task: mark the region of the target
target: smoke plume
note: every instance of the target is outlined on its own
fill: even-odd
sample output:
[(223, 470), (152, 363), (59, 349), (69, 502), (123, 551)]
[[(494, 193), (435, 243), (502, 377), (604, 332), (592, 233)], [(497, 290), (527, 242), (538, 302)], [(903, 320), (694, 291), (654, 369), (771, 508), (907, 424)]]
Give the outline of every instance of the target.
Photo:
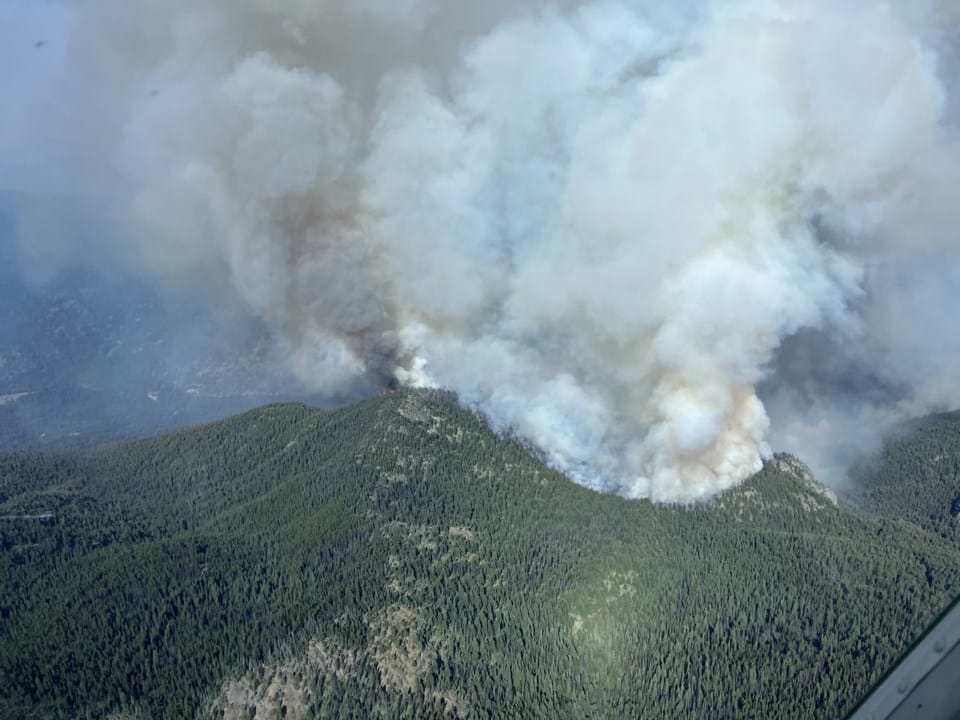
[(321, 391), (368, 383), (447, 387), (501, 429), (515, 432), (543, 451), (552, 464), (587, 486), (660, 501), (692, 501), (736, 485), (759, 468), (769, 446), (801, 452), (831, 477), (836, 459), (870, 447), (892, 421), (960, 403), (960, 337), (951, 302), (959, 285), (960, 151), (957, 141), (957, 12), (949, 2), (884, 3), (855, 0), (764, 0), (670, 3), (647, 0), (442, 2), (438, 0), (168, 0), (98, 0), (73, 12), (70, 56), (87, 83), (73, 123), (73, 140), (101, 157), (103, 191), (120, 197), (132, 230), (117, 250), (177, 284), (228, 278), (244, 303), (285, 337), (296, 373)]

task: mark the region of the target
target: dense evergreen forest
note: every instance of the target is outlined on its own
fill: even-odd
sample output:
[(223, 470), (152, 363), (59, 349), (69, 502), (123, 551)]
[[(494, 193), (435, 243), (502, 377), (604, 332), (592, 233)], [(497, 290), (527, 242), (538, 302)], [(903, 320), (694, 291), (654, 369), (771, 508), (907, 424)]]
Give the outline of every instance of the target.
[(860, 468), (862, 509), (845, 505), (816, 483), (796, 459), (779, 455), (748, 483), (704, 506), (667, 507), (595, 493), (573, 484), (441, 393), (402, 391), (331, 412), (278, 404), (200, 428), (70, 457), (5, 455), (0, 464), (0, 718), (392, 718), (435, 717), (598, 718), (822, 718), (841, 717), (960, 590), (960, 551), (954, 518), (960, 510), (960, 421), (954, 416), (933, 417), (890, 445), (881, 459)]

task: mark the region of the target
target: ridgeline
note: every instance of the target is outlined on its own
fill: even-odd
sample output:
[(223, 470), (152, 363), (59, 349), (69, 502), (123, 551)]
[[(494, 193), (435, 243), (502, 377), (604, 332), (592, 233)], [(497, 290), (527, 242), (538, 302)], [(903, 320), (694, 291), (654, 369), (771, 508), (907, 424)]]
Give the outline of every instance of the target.
[(862, 510), (839, 502), (793, 458), (779, 455), (748, 483), (708, 504), (682, 509), (598, 494), (571, 483), (441, 392), (400, 391), (331, 412), (294, 405), (269, 406), (209, 425), (77, 456), (0, 456), (0, 718), (338, 718), (471, 717), (568, 718), (841, 717), (960, 590), (960, 554), (951, 501), (960, 491), (960, 426), (952, 416), (931, 420), (937, 447), (907, 439), (862, 473), (869, 491)]

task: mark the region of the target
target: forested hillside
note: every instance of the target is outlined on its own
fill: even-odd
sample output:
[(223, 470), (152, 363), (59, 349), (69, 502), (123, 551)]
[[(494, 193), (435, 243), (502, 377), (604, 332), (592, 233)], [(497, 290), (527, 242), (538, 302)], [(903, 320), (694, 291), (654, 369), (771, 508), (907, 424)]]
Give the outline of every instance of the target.
[(855, 470), (856, 503), (867, 510), (885, 517), (908, 520), (957, 544), (960, 543), (960, 529), (956, 520), (960, 514), (960, 413), (948, 413), (917, 420), (903, 428), (901, 435), (888, 442), (878, 456), (863, 464)]
[(747, 484), (707, 505), (672, 508), (595, 493), (569, 482), (442, 393), (402, 391), (332, 412), (278, 404), (204, 427), (75, 457), (4, 456), (0, 465), (0, 718), (16, 718), (593, 717), (841, 717), (960, 589), (960, 548), (941, 507), (910, 504), (911, 488), (927, 487), (915, 468), (935, 467), (944, 499), (960, 492), (960, 428), (954, 418), (931, 420), (939, 444), (902, 450), (927, 454), (920, 464), (896, 463), (897, 451), (872, 468), (874, 509), (866, 514), (838, 504), (793, 457), (779, 456)]

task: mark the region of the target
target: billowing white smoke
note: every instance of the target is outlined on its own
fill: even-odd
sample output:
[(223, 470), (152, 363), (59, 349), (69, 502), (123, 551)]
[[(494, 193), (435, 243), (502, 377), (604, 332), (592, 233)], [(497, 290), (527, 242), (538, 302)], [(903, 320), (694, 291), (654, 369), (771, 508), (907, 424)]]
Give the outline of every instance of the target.
[[(836, 444), (851, 418), (897, 417), (958, 401), (956, 365), (937, 360), (929, 333), (938, 333), (947, 351), (960, 349), (948, 301), (957, 281), (958, 159), (946, 48), (952, 12), (933, 3), (911, 5), (909, 16), (884, 3), (849, 0), (782, 0), (680, 4), (644, 1), (485, 3), (469, 11), (436, 1), (125, 0), (82, 13), (77, 32), (81, 55), (99, 69), (98, 109), (114, 108), (115, 125), (102, 130), (129, 188), (147, 261), (179, 279), (228, 272), (246, 303), (284, 332), (298, 373), (322, 389), (367, 379), (451, 388), (500, 428), (515, 430), (582, 484), (655, 500), (690, 501), (730, 487), (759, 469), (771, 423), (757, 387), (774, 411), (774, 437), (789, 446)], [(893, 395), (867, 401), (842, 384), (850, 368), (867, 367)]]

